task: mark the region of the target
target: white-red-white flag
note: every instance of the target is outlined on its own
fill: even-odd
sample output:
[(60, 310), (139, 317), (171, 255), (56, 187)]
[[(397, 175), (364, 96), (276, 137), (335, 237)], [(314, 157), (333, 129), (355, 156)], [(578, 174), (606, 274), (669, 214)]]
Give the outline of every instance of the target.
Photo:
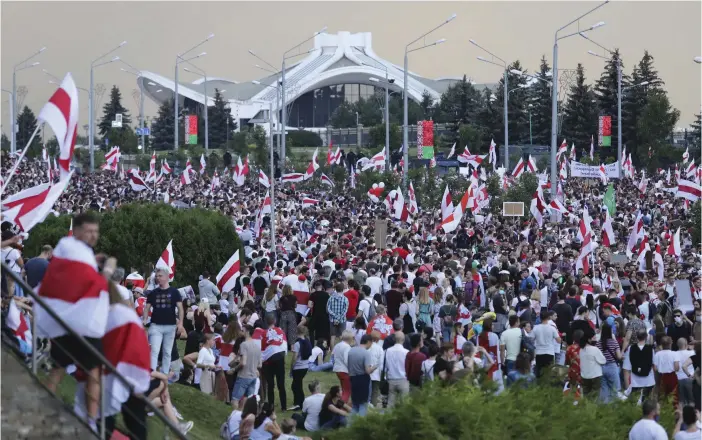
[(282, 174), (281, 179), (282, 183), (295, 183), (303, 181), (305, 177), (305, 174), (301, 173), (289, 173), (287, 174)]
[(409, 210), (407, 204), (406, 204), (400, 187), (398, 187), (396, 191), (396, 198), (393, 204), (392, 209), (393, 213), (393, 217), (401, 221), (407, 222), (409, 217)]
[(525, 171), (525, 165), (523, 159), (524, 158), (520, 158), (514, 169), (512, 173), (513, 178), (516, 179)]
[(441, 202), (442, 221), (444, 221), (454, 212), (454, 208), (451, 197), (448, 185), (447, 185), (444, 192)]
[(211, 184), (210, 191), (212, 192), (217, 188), (220, 186), (220, 178), (218, 174), (216, 168), (213, 175), (213, 176), (211, 180)]
[(537, 171), (537, 167), (535, 159), (530, 155), (529, 154), (527, 165), (527, 171), (534, 173), (538, 172)]
[(602, 183), (606, 185), (608, 181), (608, 178), (605, 166), (604, 164), (601, 164), (599, 168), (599, 176), (602, 182)]
[(149, 167), (149, 172), (146, 177), (145, 182), (151, 182), (156, 180), (156, 154), (154, 151), (150, 160)]
[(566, 180), (568, 176), (567, 167), (567, 160), (563, 160), (560, 164), (559, 177), (562, 180)]
[[(73, 237), (64, 237), (58, 242), (41, 283), (37, 290), (44, 303), (64, 322), (68, 322), (72, 330), (83, 337), (101, 338), (105, 335), (109, 308), (109, 297), (107, 280), (99, 271), (93, 250), (85, 243)], [(37, 323), (37, 336), (45, 338), (55, 338), (68, 334), (64, 326), (60, 324), (37, 302), (34, 317)]]
[(236, 185), (240, 187), (245, 183), (246, 169), (247, 169), (242, 161), (241, 156), (239, 156), (237, 160), (237, 164), (234, 169), (233, 175), (233, 179)]
[(175, 259), (171, 240), (161, 255), (154, 268), (162, 268), (168, 270), (169, 276), (169, 280), (172, 281), (175, 275)]
[(335, 186), (333, 182), (326, 174), (322, 173), (320, 178), (322, 183), (323, 183), (329, 186), (333, 187)]
[(221, 292), (232, 292), (236, 285), (236, 281), (240, 275), (240, 267), (239, 250), (237, 250), (225, 264), (216, 277), (217, 286)]
[(200, 167), (201, 167), (199, 171), (202, 176), (205, 173), (206, 169), (206, 161), (203, 153), (202, 155), (201, 153), (200, 163)]
[(496, 148), (497, 146), (493, 139), (491, 139), (489, 150), (489, 162), (492, 164), (493, 168), (493, 172), (496, 168), (496, 161), (497, 163), (496, 154)]
[(543, 216), (546, 211), (547, 206), (543, 198), (543, 195), (541, 187), (537, 187), (537, 192), (535, 193), (530, 206), (530, 211), (534, 217), (540, 227), (543, 226)]
[(191, 183), (191, 180), (190, 175), (193, 171), (192, 166), (189, 157), (186, 162), (186, 165), (180, 177), (181, 185), (186, 185)]
[(556, 160), (559, 161), (561, 157), (562, 156), (566, 155), (568, 150), (567, 147), (566, 139), (564, 139), (560, 145), (557, 151)]
[(605, 220), (602, 226), (602, 244), (606, 247), (612, 246), (616, 244), (616, 237), (613, 230), (612, 219), (608, 208), (605, 207)]
[(162, 160), (161, 173), (167, 175), (171, 174), (172, 170), (167, 161), (168, 160), (164, 158), (163, 162)]
[(70, 169), (70, 164), (73, 156), (75, 145), (79, 115), (79, 108), (78, 91), (70, 73), (68, 73), (62, 82), (60, 87), (53, 94), (48, 103), (44, 105), (38, 116), (38, 121), (44, 122), (48, 123), (55, 135), (59, 145), (59, 162), (61, 179), (65, 178), (69, 175)]
[(129, 182), (130, 186), (133, 191), (138, 192), (145, 190), (151, 190), (147, 184), (144, 179), (142, 179), (137, 170), (131, 169), (128, 173)]
[(695, 202), (702, 197), (702, 190), (700, 185), (694, 182), (686, 180), (679, 180), (677, 189), (676, 194), (675, 192), (676, 197), (681, 197), (690, 201)]
[(680, 257), (681, 253), (680, 227), (679, 227), (669, 242), (669, 245), (667, 250), (667, 254), (672, 255), (676, 257)]
[(261, 214), (268, 214), (272, 213), (272, 201), (270, 195), (270, 191), (267, 191), (261, 206), (260, 213)]
[(124, 164), (122, 164), (120, 165), (120, 169), (119, 178), (122, 179), (126, 179), (127, 177), (127, 175), (124, 169)]
[(332, 165), (334, 159), (332, 151), (332, 144), (331, 135), (330, 138), (327, 152), (326, 165), (328, 166)]
[(416, 197), (416, 195), (412, 182), (410, 181), (408, 188), (409, 203), (409, 207), (408, 209), (410, 214), (415, 215), (418, 213), (418, 207)]
[(3, 202), (3, 219), (11, 222), (17, 225), (22, 231), (27, 232), (46, 218), (51, 211), (53, 206), (68, 186), (72, 172), (69, 172), (68, 176), (55, 185), (51, 182), (35, 186), (19, 192), (8, 197)]
[(265, 187), (266, 188), (270, 188), (270, 181), (267, 175), (261, 170), (259, 170), (259, 175), (258, 179), (259, 183)]
[(302, 209), (309, 208), (315, 206), (319, 204), (319, 200), (310, 198), (305, 196), (302, 200)]
[(460, 202), (454, 209), (452, 213), (446, 218), (442, 222), (440, 226), (443, 230), (447, 233), (453, 232), (459, 226), (463, 216), (463, 213), (468, 209), (468, 205), (470, 196), (470, 192), (471, 188), (469, 188), (464, 194)]
[(307, 180), (313, 177), (314, 172), (319, 169), (319, 165), (317, 160), (318, 152), (318, 148), (314, 151), (311, 162), (306, 171), (304, 176), (304, 180)]
[(384, 168), (386, 161), (385, 150), (381, 148), (381, 151), (372, 156), (368, 162), (363, 166), (362, 171), (367, 171), (365, 170), (372, 169), (381, 170)]
[(689, 151), (689, 147), (686, 147), (686, 149), (684, 153), (682, 154), (682, 158), (683, 164), (687, 163), (687, 160), (688, 162), (690, 156)]
[(73, 236), (73, 222), (71, 217), (69, 229), (67, 236), (69, 237)]
[(583, 241), (581, 247), (580, 254), (576, 262), (576, 272), (578, 269), (582, 269), (584, 274), (588, 274), (590, 270), (589, 260), (593, 254), (595, 249), (597, 248), (597, 244), (592, 240), (592, 236), (591, 232), (588, 232)]
[(31, 349), (32, 345), (32, 335), (28, 321), (28, 320), (24, 313), (19, 310), (14, 300), (11, 299), (6, 320), (6, 324), (13, 332), (15, 336), (25, 342)]
[(643, 227), (643, 214), (639, 211), (636, 218), (631, 232), (627, 242), (627, 248), (626, 253), (629, 258), (633, 255), (633, 251), (638, 241), (643, 235), (644, 232)]
[(455, 141), (449, 153), (446, 158), (447, 160), (451, 158), (455, 153), (456, 142)]
[(570, 160), (572, 161), (576, 161), (576, 152), (574, 143), (573, 142), (571, 147), (570, 154)]

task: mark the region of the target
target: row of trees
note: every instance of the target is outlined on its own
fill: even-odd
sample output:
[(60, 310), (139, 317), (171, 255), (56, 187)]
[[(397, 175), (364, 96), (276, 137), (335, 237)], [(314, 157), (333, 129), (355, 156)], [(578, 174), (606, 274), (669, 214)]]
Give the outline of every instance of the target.
[[(486, 150), (491, 138), (501, 144), (504, 138), (504, 118), (503, 114), (504, 78), (500, 78), (494, 91), (487, 89), (479, 90), (464, 76), (463, 80), (451, 86), (443, 93), (439, 102), (434, 102), (427, 92), (420, 103), (410, 103), (408, 110), (410, 121), (429, 119), (452, 126), (451, 135), (438, 138), (437, 146), (447, 148), (456, 142), (460, 145), (468, 144), (472, 150)], [(622, 128), (623, 142), (638, 164), (646, 160), (649, 149), (657, 152), (670, 144), (671, 134), (680, 116), (680, 112), (671, 106), (663, 82), (654, 66), (654, 57), (646, 51), (629, 76), (622, 61)], [(559, 103), (560, 138), (565, 138), (580, 150), (589, 146), (592, 137), (597, 135), (599, 115), (612, 116), (612, 146), (617, 145), (617, 81), (620, 53), (615, 49), (595, 85), (589, 85), (582, 64), (577, 65), (574, 84), (570, 87), (567, 101)], [(510, 144), (528, 144), (532, 138), (535, 145), (551, 145), (551, 68), (543, 56), (538, 71), (533, 74), (538, 78), (529, 85), (526, 76), (511, 73), (512, 69), (527, 72), (518, 60), (508, 67), (508, 111)], [(344, 103), (332, 114), (330, 122), (333, 127), (342, 128), (355, 126), (357, 112), (360, 123), (367, 126), (381, 124), (384, 93), (352, 104)], [(402, 113), (401, 96), (393, 96), (389, 103), (390, 122), (401, 125)], [(700, 115), (696, 115), (696, 120), (690, 128), (689, 140), (693, 146), (700, 146)]]

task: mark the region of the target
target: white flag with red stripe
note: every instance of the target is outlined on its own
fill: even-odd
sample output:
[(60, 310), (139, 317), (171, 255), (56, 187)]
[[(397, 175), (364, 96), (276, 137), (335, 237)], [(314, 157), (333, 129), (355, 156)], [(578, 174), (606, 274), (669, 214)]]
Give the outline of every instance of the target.
[(69, 172), (68, 176), (55, 185), (50, 182), (26, 189), (8, 197), (3, 202), (3, 219), (11, 222), (15, 224), (24, 232), (28, 232), (35, 226), (43, 221), (51, 211), (53, 206), (68, 186), (72, 172)]
[(186, 165), (180, 177), (181, 185), (186, 185), (191, 183), (190, 173), (193, 172), (192, 166), (189, 157), (186, 162)]
[(239, 250), (237, 250), (230, 258), (216, 276), (217, 286), (221, 292), (232, 292), (236, 285), (236, 281), (240, 275), (240, 267)]
[(162, 253), (160, 257), (155, 266), (155, 268), (163, 268), (168, 270), (169, 276), (169, 280), (172, 281), (175, 275), (175, 259), (171, 240), (168, 244), (166, 248)]
[(543, 195), (541, 187), (537, 187), (537, 191), (534, 195), (534, 197), (531, 202), (530, 211), (539, 225), (539, 227), (543, 226), (543, 216), (546, 211), (547, 206), (543, 198)]
[(302, 200), (302, 209), (309, 208), (319, 204), (319, 200), (310, 198), (305, 196)]
[(260, 210), (260, 214), (268, 214), (272, 213), (272, 203), (270, 195), (270, 191), (267, 191), (265, 196)]
[(304, 276), (300, 275), (298, 278), (289, 280), (287, 283), (291, 288), (297, 300), (296, 311), (304, 316), (306, 315), (309, 309), (308, 304), (310, 295), (309, 286)]
[(700, 185), (694, 182), (686, 180), (679, 180), (677, 189), (676, 194), (675, 192), (676, 197), (681, 197), (686, 199), (692, 202), (696, 202), (698, 200), (702, 197), (702, 190)]
[(605, 220), (602, 227), (602, 242), (605, 247), (609, 247), (616, 244), (616, 237), (613, 230), (612, 219), (608, 209), (605, 205)]
[[(85, 243), (73, 237), (64, 237), (58, 242), (41, 283), (37, 290), (40, 297), (55, 313), (77, 333), (83, 337), (102, 338), (105, 334), (108, 317), (109, 297), (107, 280), (98, 271), (98, 266), (92, 249)], [(38, 337), (54, 338), (66, 335), (67, 331), (40, 305), (36, 304), (35, 318), (37, 325), (37, 333)]]
[(409, 207), (408, 209), (410, 214), (415, 215), (418, 213), (418, 207), (416, 198), (416, 194), (413, 185), (414, 184), (410, 181), (408, 188), (409, 203)]
[(149, 168), (149, 172), (146, 177), (145, 182), (152, 182), (156, 180), (156, 155), (154, 151), (150, 160)]
[(512, 173), (513, 178), (516, 179), (525, 171), (525, 165), (522, 157), (520, 159), (516, 165)]
[(643, 217), (641, 212), (639, 211), (635, 220), (632, 230), (628, 239), (626, 253), (629, 258), (633, 255), (633, 251), (639, 239), (643, 234)]
[(494, 172), (496, 169), (496, 161), (497, 163), (496, 155), (496, 148), (497, 146), (493, 139), (491, 139), (489, 150), (489, 162), (492, 164)]
[(282, 183), (295, 183), (303, 181), (305, 177), (305, 174), (299, 173), (289, 173), (287, 174), (282, 174), (281, 179)]
[(447, 185), (444, 192), (441, 202), (442, 221), (444, 221), (453, 213), (454, 209), (448, 185)]
[(79, 116), (79, 108), (78, 91), (70, 73), (68, 73), (62, 82), (60, 86), (44, 106), (37, 117), (38, 121), (48, 123), (55, 135), (59, 145), (59, 160), (61, 179), (65, 178), (69, 175), (70, 165), (74, 152)]
[(551, 200), (548, 206), (548, 208), (552, 210), (560, 213), (566, 215), (570, 214), (569, 213), (568, 211), (559, 199), (555, 199)]
[(559, 178), (563, 181), (567, 179), (568, 175), (567, 170), (567, 160), (568, 159), (564, 160), (560, 163)]
[(220, 178), (218, 174), (216, 169), (215, 169), (213, 177), (212, 176), (210, 191), (213, 192), (214, 192), (214, 190), (220, 186)]
[(69, 229), (67, 236), (69, 237), (72, 237), (73, 235), (73, 221), (71, 217)]
[(529, 171), (533, 173), (536, 173), (537, 171), (537, 167), (535, 159), (530, 155), (528, 157), (527, 167), (527, 171)]
[(667, 251), (667, 255), (672, 255), (676, 257), (680, 257), (681, 253), (680, 227), (679, 227), (670, 241)]
[(329, 166), (333, 164), (334, 159), (332, 151), (332, 145), (331, 136), (329, 142), (328, 146), (326, 162), (326, 165)]
[(378, 171), (384, 168), (386, 161), (385, 150), (381, 148), (381, 151), (372, 156), (369, 161), (364, 164), (361, 171), (365, 171), (369, 169), (374, 169)]
[(396, 193), (396, 197), (393, 203), (392, 210), (394, 218), (402, 221), (407, 222), (409, 215), (409, 211), (404, 199), (402, 192), (400, 187), (398, 186)]
[(259, 175), (258, 179), (259, 183), (265, 187), (266, 188), (270, 188), (270, 181), (267, 175), (261, 170), (259, 170)]
[(317, 161), (318, 152), (318, 148), (314, 151), (311, 162), (307, 169), (305, 173), (304, 180), (307, 180), (313, 177), (314, 172), (319, 169), (319, 165)]
[(335, 186), (333, 182), (326, 174), (322, 173), (320, 178), (322, 183), (327, 185), (333, 187)]
[(145, 190), (150, 190), (147, 184), (139, 175), (137, 170), (133, 169), (128, 171), (129, 182), (130, 186), (133, 191), (138, 192)]
[(602, 183), (606, 185), (608, 181), (608, 178), (605, 166), (604, 164), (601, 164), (599, 168), (599, 176), (602, 182)]
[(243, 164), (242, 160), (240, 155), (237, 160), (237, 164), (234, 169), (233, 178), (236, 185), (240, 187), (245, 183), (245, 178), (248, 172), (248, 167)]
[(460, 202), (453, 211), (447, 218), (443, 220), (440, 226), (446, 233), (453, 232), (459, 226), (463, 216), (463, 213), (468, 209), (468, 205), (471, 191), (471, 188), (468, 189), (463, 196)]
[(201, 167), (199, 171), (202, 176), (205, 173), (206, 169), (206, 161), (204, 155), (204, 153), (201, 154), (200, 163), (200, 167)]
[(688, 162), (690, 156), (689, 152), (689, 148), (687, 146), (686, 149), (684, 153), (682, 154), (682, 158), (683, 164), (687, 163), (687, 160)]
[(28, 345), (31, 350), (32, 346), (32, 336), (27, 317), (17, 306), (14, 300), (10, 300), (10, 304), (6, 320), (6, 324), (13, 332), (15, 336), (23, 341)]
[(580, 254), (576, 262), (576, 272), (578, 269), (582, 269), (584, 274), (588, 274), (590, 270), (590, 266), (589, 261), (594, 251), (597, 247), (597, 244), (592, 240), (592, 236), (591, 232), (588, 232), (583, 241), (581, 247)]
[(576, 161), (576, 152), (574, 143), (573, 142), (571, 148), (570, 153), (570, 157), (569, 157), (571, 161)]
[(456, 142), (455, 141), (449, 153), (446, 158), (446, 160), (450, 159), (455, 153)]
[(163, 162), (162, 160), (161, 172), (162, 174), (169, 175), (172, 171), (172, 170), (167, 161), (168, 160), (164, 158)]

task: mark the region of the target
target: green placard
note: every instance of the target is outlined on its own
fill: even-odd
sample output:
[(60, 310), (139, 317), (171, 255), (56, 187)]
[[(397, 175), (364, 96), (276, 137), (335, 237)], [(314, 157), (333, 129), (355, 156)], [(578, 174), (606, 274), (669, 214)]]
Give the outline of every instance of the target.
[(196, 134), (190, 134), (188, 140), (188, 144), (195, 145), (196, 145), (198, 141), (197, 136)]
[(601, 146), (606, 147), (611, 147), (611, 136), (603, 136)]
[(422, 159), (430, 159), (434, 158), (434, 147), (432, 146), (422, 146)]
[(606, 191), (604, 195), (603, 204), (607, 207), (610, 214), (613, 217), (616, 213), (616, 198), (614, 189), (612, 184), (610, 183), (608, 186)]

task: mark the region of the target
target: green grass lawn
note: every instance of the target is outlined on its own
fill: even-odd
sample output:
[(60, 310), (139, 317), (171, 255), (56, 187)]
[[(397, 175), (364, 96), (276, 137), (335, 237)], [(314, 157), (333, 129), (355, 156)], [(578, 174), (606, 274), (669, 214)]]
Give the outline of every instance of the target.
[[(221, 425), (231, 413), (231, 406), (218, 401), (213, 397), (202, 393), (196, 388), (172, 383), (169, 388), (173, 404), (181, 414), (185, 421), (194, 421), (194, 427), (188, 434), (189, 438), (200, 440), (211, 440), (219, 438), (219, 430)], [(324, 394), (332, 385), (338, 385), (338, 380), (335, 374), (330, 372), (309, 372), (303, 382), (303, 388), (308, 396), (307, 384), (314, 379), (319, 380)], [(75, 381), (70, 377), (66, 377), (61, 384), (58, 391), (59, 396), (72, 408), (75, 392)], [(156, 417), (149, 417), (149, 439), (164, 439), (164, 424)], [(293, 402), (292, 393), (290, 386), (292, 381), (288, 373), (292, 356), (289, 352), (286, 361), (286, 383), (287, 405), (292, 406)], [(291, 412), (280, 412), (280, 400), (276, 385), (275, 394), (275, 402), (276, 412), (279, 422), (290, 417)], [(178, 341), (179, 353), (183, 354), (185, 341)], [(305, 434), (304, 429), (298, 429), (299, 434)]]

